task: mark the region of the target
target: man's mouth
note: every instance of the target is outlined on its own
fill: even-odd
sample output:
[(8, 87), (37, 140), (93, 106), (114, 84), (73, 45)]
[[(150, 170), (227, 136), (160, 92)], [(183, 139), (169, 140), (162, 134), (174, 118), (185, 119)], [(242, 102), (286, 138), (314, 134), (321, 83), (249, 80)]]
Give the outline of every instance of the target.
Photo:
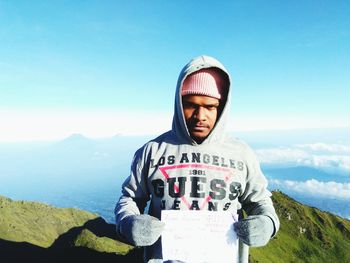
[(206, 125), (196, 124), (198, 125), (193, 125), (192, 128), (193, 131), (203, 131), (208, 129), (208, 126)]

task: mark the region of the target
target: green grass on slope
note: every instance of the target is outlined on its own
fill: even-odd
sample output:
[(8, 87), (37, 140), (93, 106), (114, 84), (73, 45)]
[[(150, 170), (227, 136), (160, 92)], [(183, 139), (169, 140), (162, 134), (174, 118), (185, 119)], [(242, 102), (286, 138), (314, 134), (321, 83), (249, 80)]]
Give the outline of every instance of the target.
[(133, 247), (118, 241), (116, 236), (115, 225), (109, 224), (96, 214), (72, 208), (56, 208), (42, 203), (23, 201), (14, 201), (8, 198), (0, 196), (0, 254), (12, 260), (15, 257), (19, 260), (30, 258), (41, 259), (40, 254), (48, 256), (51, 260), (55, 259), (58, 262), (65, 261), (68, 259), (82, 256), (91, 260), (91, 262), (97, 262), (96, 259), (102, 259), (110, 262), (117, 259), (131, 252), (136, 252), (126, 256), (124, 260), (128, 260), (135, 254), (136, 257), (140, 256), (138, 251), (134, 251)]
[(318, 209), (303, 205), (299, 203), (280, 192), (276, 191), (273, 194), (273, 202), (281, 222), (281, 226), (277, 235), (267, 246), (260, 248), (250, 248), (250, 262), (272, 263), (289, 262), (350, 262), (350, 221), (326, 212), (323, 212)]
[(62, 234), (66, 232), (71, 228), (81, 226), (89, 220), (97, 218), (99, 216), (88, 212), (70, 208), (56, 208), (42, 203), (22, 201), (12, 201), (11, 199), (0, 196), (0, 238), (11, 241), (23, 242), (23, 241), (43, 247), (50, 247), (56, 239)]
[(117, 253), (121, 255), (124, 255), (128, 253), (133, 247), (107, 237), (98, 237), (95, 235), (90, 231), (86, 229), (84, 229), (77, 237), (74, 242), (75, 246), (80, 247), (86, 247), (95, 250), (95, 251), (111, 253)]

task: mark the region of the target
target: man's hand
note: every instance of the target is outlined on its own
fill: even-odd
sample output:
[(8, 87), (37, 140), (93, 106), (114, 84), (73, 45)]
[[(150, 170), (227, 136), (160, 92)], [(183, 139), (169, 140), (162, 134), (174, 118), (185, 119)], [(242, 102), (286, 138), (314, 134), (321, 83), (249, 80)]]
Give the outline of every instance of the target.
[(266, 245), (270, 239), (274, 231), (274, 225), (272, 220), (268, 216), (262, 215), (252, 215), (234, 224), (234, 228), (236, 232), (238, 237), (246, 244), (250, 246), (257, 247)]
[(120, 223), (120, 232), (124, 238), (126, 238), (132, 245), (137, 246), (147, 246), (151, 245), (157, 241), (160, 236), (162, 231), (164, 227), (164, 223), (158, 219), (152, 216), (145, 214), (140, 215), (133, 215), (125, 217)]

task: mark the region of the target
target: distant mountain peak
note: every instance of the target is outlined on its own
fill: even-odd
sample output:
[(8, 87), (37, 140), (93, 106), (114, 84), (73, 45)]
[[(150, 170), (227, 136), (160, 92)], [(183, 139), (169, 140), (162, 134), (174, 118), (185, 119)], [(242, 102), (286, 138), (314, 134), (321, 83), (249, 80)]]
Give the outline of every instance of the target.
[(75, 133), (60, 141), (53, 145), (53, 149), (62, 151), (63, 154), (67, 154), (67, 148), (68, 150), (69, 151), (75, 149), (86, 149), (90, 149), (95, 146), (96, 142), (95, 140), (88, 138), (81, 134), (77, 133)]

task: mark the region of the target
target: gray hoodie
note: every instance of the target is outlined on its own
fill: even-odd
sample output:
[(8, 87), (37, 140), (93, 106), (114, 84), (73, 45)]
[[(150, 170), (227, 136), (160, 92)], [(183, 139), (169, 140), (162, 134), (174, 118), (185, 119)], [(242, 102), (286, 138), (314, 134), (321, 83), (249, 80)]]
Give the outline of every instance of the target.
[[(150, 201), (148, 212), (151, 215), (160, 219), (162, 209), (189, 210), (229, 211), (233, 213), (243, 210), (249, 215), (268, 215), (274, 223), (276, 233), (279, 228), (279, 221), (270, 198), (271, 194), (267, 189), (267, 182), (261, 170), (255, 155), (249, 146), (240, 140), (232, 138), (225, 133), (225, 127), (227, 123), (230, 104), (230, 76), (222, 64), (214, 58), (206, 56), (200, 56), (190, 61), (182, 70), (178, 80), (175, 97), (175, 108), (172, 129), (147, 143), (135, 153), (131, 168), (131, 173), (122, 186), (122, 194), (116, 205), (115, 211), (117, 228), (120, 221), (127, 216), (143, 213), (148, 201)], [(187, 128), (182, 108), (181, 90), (184, 79), (190, 74), (201, 69), (213, 67), (221, 70), (226, 78), (227, 88), (224, 100), (224, 106), (220, 116), (210, 134), (201, 144), (197, 144), (191, 137)], [(162, 259), (161, 241), (159, 240), (153, 245), (145, 248), (145, 262), (154, 259)], [(248, 247), (240, 243), (239, 248), (239, 262), (248, 262)]]

